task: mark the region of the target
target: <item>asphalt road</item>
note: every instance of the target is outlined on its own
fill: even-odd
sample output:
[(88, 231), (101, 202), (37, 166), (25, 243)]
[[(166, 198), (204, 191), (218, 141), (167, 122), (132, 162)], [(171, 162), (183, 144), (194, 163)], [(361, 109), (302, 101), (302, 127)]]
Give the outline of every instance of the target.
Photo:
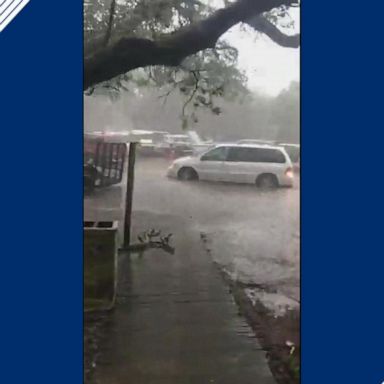
[[(299, 179), (296, 179), (294, 188), (269, 191), (260, 191), (255, 186), (201, 182), (183, 182), (166, 178), (165, 173), (169, 163), (163, 159), (137, 159), (134, 198), (134, 212), (146, 212), (151, 214), (170, 215), (182, 218), (188, 222), (188, 226), (206, 235), (207, 248), (215, 261), (233, 278), (247, 284), (267, 287), (264, 291), (256, 290), (257, 297), (264, 301), (265, 305), (277, 308), (299, 305), (300, 293), (300, 200)], [(138, 228), (134, 220), (133, 229), (135, 233), (149, 228)], [(172, 228), (172, 222), (167, 225)]]

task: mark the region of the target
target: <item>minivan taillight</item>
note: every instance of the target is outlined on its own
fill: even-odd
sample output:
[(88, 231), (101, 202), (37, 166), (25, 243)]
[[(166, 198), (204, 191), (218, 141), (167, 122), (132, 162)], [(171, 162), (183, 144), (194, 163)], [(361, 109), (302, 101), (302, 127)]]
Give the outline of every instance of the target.
[(285, 175), (290, 178), (293, 178), (294, 177), (294, 173), (292, 168), (290, 167), (291, 168), (287, 168), (286, 172), (285, 170)]

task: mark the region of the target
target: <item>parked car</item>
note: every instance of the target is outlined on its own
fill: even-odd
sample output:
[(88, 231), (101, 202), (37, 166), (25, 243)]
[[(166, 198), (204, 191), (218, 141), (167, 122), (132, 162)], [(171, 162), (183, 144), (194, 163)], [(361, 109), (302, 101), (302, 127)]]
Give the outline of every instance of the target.
[(158, 148), (160, 144), (164, 142), (165, 138), (168, 134), (168, 132), (157, 131), (153, 131), (133, 130), (130, 134), (131, 141), (137, 141), (138, 143), (137, 154), (144, 156), (159, 156)]
[(294, 173), (293, 175), (292, 163), (284, 148), (276, 146), (271, 146), (256, 144), (227, 144), (217, 146), (200, 155), (181, 158), (175, 160), (169, 168), (167, 172), (168, 177), (177, 178), (181, 180), (205, 180), (229, 182), (255, 184), (259, 187), (275, 187), (282, 186), (291, 187), (293, 184)]
[(191, 140), (188, 135), (176, 134), (166, 134), (164, 138), (163, 142), (159, 143), (156, 148), (157, 152), (165, 156), (174, 158), (188, 155), (193, 153), (193, 145)]

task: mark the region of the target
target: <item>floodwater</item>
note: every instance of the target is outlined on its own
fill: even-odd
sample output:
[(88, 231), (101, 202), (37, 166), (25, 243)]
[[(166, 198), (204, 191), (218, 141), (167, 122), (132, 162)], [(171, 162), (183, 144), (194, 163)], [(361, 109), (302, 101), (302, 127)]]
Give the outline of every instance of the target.
[(281, 305), (296, 306), (300, 299), (300, 201), (299, 178), (295, 179), (295, 188), (261, 191), (251, 185), (247, 185), (201, 182), (183, 182), (166, 178), (165, 173), (169, 163), (160, 159), (140, 159), (137, 161), (134, 198), (134, 211), (143, 211), (160, 214), (170, 214), (181, 217), (202, 234), (206, 242), (207, 249), (214, 259), (232, 278), (250, 286), (250, 295), (257, 295), (258, 289), (251, 288), (264, 287), (259, 298), (269, 306), (276, 304), (276, 310), (280, 310)]
[[(159, 307), (162, 314), (164, 304), (172, 307), (165, 312), (172, 316), (164, 321), (167, 329), (175, 322), (175, 326), (181, 322), (178, 316), (184, 315), (177, 308), (167, 289), (174, 295), (204, 295), (204, 301), (199, 296), (197, 301), (206, 302), (206, 291), (186, 272), (188, 268), (208, 276), (212, 260), (233, 279), (244, 285), (244, 290), (252, 301), (259, 300), (278, 316), (284, 314), (284, 308), (299, 306), (300, 227), (300, 202), (299, 179), (294, 188), (262, 191), (253, 186), (202, 182), (184, 182), (168, 179), (165, 175), (169, 162), (162, 159), (138, 158), (136, 168), (132, 223), (133, 243), (139, 233), (160, 227), (174, 234), (172, 241), (178, 250), (187, 249), (189, 254), (183, 258), (164, 255), (160, 258), (145, 258), (132, 263), (124, 259), (120, 267), (119, 292), (116, 309), (111, 317), (108, 313), (87, 314), (85, 326), (85, 364), (84, 378), (86, 383), (108, 382), (99, 378), (107, 373), (127, 378), (137, 367), (130, 366), (122, 371), (123, 367), (117, 363), (123, 354), (127, 361), (136, 361), (138, 349), (131, 351), (128, 346), (139, 344), (144, 357), (151, 351), (152, 338), (159, 337), (157, 319), (163, 316), (147, 314), (158, 309), (156, 305), (148, 305), (147, 298), (164, 298)], [(124, 194), (121, 188), (115, 187), (97, 193), (85, 201), (86, 218), (109, 220), (123, 218), (121, 198)], [(191, 243), (197, 248), (196, 239), (205, 247), (208, 259), (193, 258), (200, 253), (191, 249)], [(238, 325), (232, 320), (225, 323), (235, 329), (241, 339), (241, 333), (244, 328), (250, 332), (245, 324)], [(130, 271), (133, 267), (136, 277), (136, 286), (131, 287)], [(134, 335), (119, 332), (130, 327), (139, 332)], [(149, 342), (143, 344), (143, 336), (152, 330), (157, 331), (148, 338)], [(158, 279), (153, 279), (154, 275), (146, 276), (153, 268), (159, 272)], [(124, 301), (127, 294), (132, 298), (128, 310)], [(256, 364), (256, 372), (250, 372), (252, 378), (262, 369)], [(155, 345), (167, 345), (167, 339), (158, 341)], [(255, 349), (255, 341), (246, 341), (254, 346), (238, 347)], [(265, 369), (266, 363), (259, 356), (258, 361)], [(120, 383), (126, 380), (116, 378), (113, 382)], [(167, 271), (167, 264), (177, 269)], [(198, 319), (186, 310), (186, 315)], [(110, 354), (116, 349), (116, 358)], [(144, 317), (147, 325), (142, 329)], [(208, 287), (211, 281), (209, 277), (206, 282)], [(144, 295), (144, 302), (141, 302), (140, 295)], [(175, 340), (180, 343), (179, 333)], [(218, 300), (215, 296), (212, 306)], [(204, 344), (204, 339), (197, 343)]]
[[(133, 205), (133, 229), (134, 237), (140, 232), (150, 229), (152, 223), (142, 223), (138, 216), (138, 212), (154, 215), (169, 215), (171, 222), (166, 224), (171, 230), (179, 225), (171, 217), (182, 218), (185, 225), (200, 233), (208, 252), (216, 263), (233, 279), (246, 285), (252, 299), (259, 299), (269, 307), (278, 306), (277, 311), (281, 311), (281, 306), (298, 307), (300, 298), (300, 197), (299, 180), (297, 176), (294, 188), (262, 191), (251, 185), (230, 184), (207, 182), (185, 182), (169, 179), (165, 176), (169, 161), (157, 158), (138, 158), (136, 164), (135, 183)], [(96, 193), (92, 198), (85, 199), (85, 220), (122, 220), (124, 216), (123, 205), (124, 187), (113, 187)]]
[[(246, 185), (204, 182), (185, 182), (169, 179), (165, 176), (169, 161), (158, 158), (138, 158), (136, 164), (133, 210), (133, 242), (138, 233), (151, 228), (151, 223), (141, 223), (139, 212), (154, 215), (169, 215), (168, 227), (176, 229), (180, 224), (172, 221), (172, 217), (182, 219), (186, 226), (200, 233), (207, 251), (213, 259), (230, 278), (244, 284), (252, 300), (261, 300), (270, 308), (276, 306), (276, 312), (281, 312), (281, 307), (298, 307), (300, 298), (300, 197), (299, 180), (297, 176), (294, 188), (262, 191), (251, 185)], [(124, 187), (114, 187), (100, 191), (90, 198), (85, 198), (85, 220), (122, 220), (124, 216), (123, 207)]]

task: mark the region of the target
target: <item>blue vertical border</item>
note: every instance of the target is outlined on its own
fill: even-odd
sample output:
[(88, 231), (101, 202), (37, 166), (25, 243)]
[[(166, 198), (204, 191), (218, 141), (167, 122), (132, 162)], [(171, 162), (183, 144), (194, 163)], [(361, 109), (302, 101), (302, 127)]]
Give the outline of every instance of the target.
[(383, 90), (382, 27), (383, 3), (375, 2), (372, 7), (347, 1), (339, 1), (326, 4), (310, 1), (302, 1), (302, 92), (301, 96), (302, 124), (302, 206), (302, 384), (342, 383), (379, 384), (384, 383), (384, 319), (383, 278), (384, 268), (383, 219), (384, 215), (383, 190)]
[(82, 221), (83, 205), (82, 171), (83, 125), (83, 1), (54, 2), (46, 0), (31, 0), (15, 19), (0, 34), (0, 65), (1, 187), (1, 218), (0, 222), (1, 246), (0, 288), (1, 292), (0, 330), (1, 334), (1, 355), (0, 383), (83, 383), (83, 294)]

